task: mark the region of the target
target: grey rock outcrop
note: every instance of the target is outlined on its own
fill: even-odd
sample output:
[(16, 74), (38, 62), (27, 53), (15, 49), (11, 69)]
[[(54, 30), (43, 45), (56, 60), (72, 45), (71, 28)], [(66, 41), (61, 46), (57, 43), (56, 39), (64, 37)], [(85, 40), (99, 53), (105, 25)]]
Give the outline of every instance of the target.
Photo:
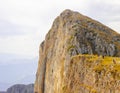
[(24, 85), (16, 84), (18, 85), (13, 85), (13, 86), (7, 89), (7, 93), (23, 93), (21, 92), (25, 89), (25, 85)]
[(15, 85), (14, 85), (9, 88), (8, 88), (6, 92), (0, 92), (1, 93), (34, 93), (34, 84), (25, 85), (23, 84), (17, 84)]
[(63, 32), (65, 28), (65, 32), (66, 31), (70, 34), (71, 34), (70, 42), (69, 42), (71, 45), (69, 50), (70, 54), (70, 55), (85, 54), (95, 54), (107, 56), (120, 56), (120, 53), (117, 51), (120, 51), (120, 46), (119, 48), (120, 42), (120, 34), (117, 33), (111, 29), (96, 21), (92, 19), (82, 15), (76, 12), (73, 12), (69, 10), (66, 10), (59, 16), (57, 20), (59, 19), (60, 21), (56, 22), (56, 20), (54, 24), (54, 25), (60, 24), (60, 23), (61, 19), (63, 23)]
[(26, 85), (19, 84), (15, 85), (7, 89), (7, 93), (34, 93), (34, 85), (32, 84)]

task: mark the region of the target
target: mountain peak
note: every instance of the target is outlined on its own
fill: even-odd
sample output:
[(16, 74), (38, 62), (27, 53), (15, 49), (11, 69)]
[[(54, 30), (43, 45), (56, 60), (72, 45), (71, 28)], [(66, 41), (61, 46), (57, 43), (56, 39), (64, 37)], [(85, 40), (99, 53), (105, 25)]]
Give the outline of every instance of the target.
[(108, 27), (99, 22), (92, 19), (77, 12), (72, 11), (67, 9), (68, 10), (64, 10), (55, 20), (51, 29), (49, 33), (48, 32), (50, 38), (58, 37), (56, 36), (51, 36), (51, 34), (53, 34), (57, 35), (57, 32), (62, 33), (70, 38), (71, 37), (73, 38), (70, 40), (68, 39), (71, 45), (69, 46), (74, 46), (74, 48), (72, 47), (69, 52), (71, 51), (70, 55), (83, 54), (94, 54), (108, 56), (120, 56), (120, 53), (117, 51), (120, 51), (120, 34), (119, 34)]
[(81, 16), (86, 17), (78, 12), (74, 11), (73, 11), (69, 9), (67, 9), (63, 11), (60, 15), (61, 17), (74, 16), (79, 16), (80, 17)]
[(69, 9), (65, 9), (61, 14), (69, 14), (73, 13), (73, 11)]

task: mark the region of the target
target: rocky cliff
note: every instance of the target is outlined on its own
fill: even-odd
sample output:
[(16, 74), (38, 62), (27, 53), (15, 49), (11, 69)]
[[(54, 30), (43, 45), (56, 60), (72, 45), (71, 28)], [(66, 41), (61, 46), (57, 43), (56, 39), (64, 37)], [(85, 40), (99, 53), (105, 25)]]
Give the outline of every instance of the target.
[(77, 12), (74, 12), (70, 10), (65, 10), (57, 17), (53, 23), (52, 27), (46, 36), (44, 41), (41, 43), (39, 53), (39, 60), (34, 90), (35, 93), (120, 93), (120, 57), (120, 34), (119, 34), (106, 26), (92, 19)]
[(6, 92), (0, 92), (1, 93), (34, 93), (34, 85), (32, 84), (27, 85), (21, 84), (18, 84), (14, 85), (9, 88), (8, 88)]

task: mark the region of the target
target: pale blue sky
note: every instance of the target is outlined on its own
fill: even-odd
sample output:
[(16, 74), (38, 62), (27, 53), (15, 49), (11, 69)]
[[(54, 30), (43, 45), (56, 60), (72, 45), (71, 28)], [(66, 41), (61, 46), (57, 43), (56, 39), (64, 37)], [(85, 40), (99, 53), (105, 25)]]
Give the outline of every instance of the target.
[[(20, 76), (26, 76), (27, 77), (26, 73), (29, 74), (30, 74), (31, 69), (35, 73), (37, 68), (37, 64), (39, 48), (40, 43), (44, 40), (45, 35), (49, 30), (54, 20), (63, 10), (68, 9), (69, 9), (80, 12), (80, 13), (99, 21), (115, 30), (120, 33), (120, 0), (0, 0), (0, 66), (4, 67), (8, 67), (8, 69), (3, 71), (5, 73), (0, 72), (1, 77), (0, 80), (1, 81), (8, 83), (10, 83), (5, 80), (10, 81), (10, 82), (14, 79), (19, 77)], [(24, 66), (28, 61), (28, 64), (30, 60), (35, 61), (35, 64), (34, 69), (32, 68), (28, 71), (29, 72), (24, 73), (21, 73), (17, 76), (13, 74), (11, 76), (14, 78), (10, 79), (9, 77), (11, 77), (4, 71), (10, 71), (11, 67), (10, 67), (6, 65), (9, 64), (17, 64), (22, 63)], [(17, 73), (18, 70), (16, 68), (16, 72), (13, 73)], [(6, 78), (3, 77), (8, 77), (8, 79)], [(25, 60), (23, 61), (21, 62), (21, 60)], [(8, 73), (12, 73), (14, 72), (10, 72)]]

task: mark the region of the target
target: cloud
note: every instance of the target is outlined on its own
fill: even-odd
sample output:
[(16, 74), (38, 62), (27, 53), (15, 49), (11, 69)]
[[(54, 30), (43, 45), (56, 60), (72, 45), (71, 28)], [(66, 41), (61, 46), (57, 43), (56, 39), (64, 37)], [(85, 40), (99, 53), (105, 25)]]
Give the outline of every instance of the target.
[(0, 39), (1, 46), (0, 47), (0, 52), (3, 53), (10, 53), (14, 54), (18, 55), (16, 54), (22, 55), (28, 57), (26, 56), (30, 57), (34, 57), (38, 56), (38, 52), (39, 48), (38, 50), (39, 46), (39, 42), (34, 39), (35, 38), (31, 36), (33, 35), (25, 35), (21, 36), (18, 36), (10, 37), (2, 39)]
[(8, 1), (10, 0), (3, 0), (5, 1), (0, 1), (0, 9), (1, 13), (0, 14), (0, 18), (5, 19), (3, 20), (8, 20), (12, 23), (22, 25), (26, 26), (24, 25), (31, 26), (36, 26), (36, 25), (38, 21), (37, 20), (39, 19), (37, 19), (39, 15), (38, 12), (39, 14), (39, 9), (41, 8), (38, 8), (38, 4), (41, 2), (38, 2), (38, 3), (32, 0), (23, 0), (25, 1), (21, 0), (14, 0)]
[(13, 24), (4, 20), (0, 20), (0, 37), (3, 38), (9, 37), (17, 35), (21, 35), (28, 34), (28, 32), (31, 33), (35, 30), (37, 30), (35, 28), (22, 26), (20, 25)]
[(119, 25), (120, 21), (119, 23), (120, 19), (120, 6), (119, 8), (120, 4), (120, 1), (119, 0), (115, 0), (115, 2), (114, 2), (111, 0), (104, 0), (106, 1), (102, 0), (96, 0), (96, 1), (89, 3), (88, 6), (89, 7), (85, 13), (85, 14), (94, 19), (99, 21), (104, 24), (117, 31), (120, 33), (120, 29)]
[[(18, 24), (33, 26), (38, 26), (40, 22), (43, 19), (41, 18), (47, 19), (52, 15), (56, 16), (65, 9), (68, 8), (75, 9), (75, 10), (79, 8), (79, 9), (83, 10), (82, 8), (87, 5), (83, 4), (85, 1), (83, 2), (79, 2), (69, 1), (69, 4), (68, 1), (61, 0), (63, 1), (58, 0), (54, 1), (46, 0), (10, 0), (12, 1), (8, 0), (2, 0), (4, 1), (0, 1), (0, 9), (1, 13), (0, 18), (7, 20), (8, 20), (13, 23)], [(44, 18), (45, 17), (47, 18)]]

